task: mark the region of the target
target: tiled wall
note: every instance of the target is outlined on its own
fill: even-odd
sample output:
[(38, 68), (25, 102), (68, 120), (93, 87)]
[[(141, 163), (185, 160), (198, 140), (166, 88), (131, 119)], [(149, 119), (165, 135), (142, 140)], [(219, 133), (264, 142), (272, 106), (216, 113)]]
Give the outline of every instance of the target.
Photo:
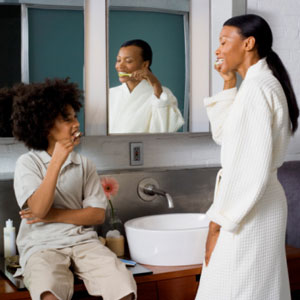
[[(299, 107), (300, 105), (300, 86), (299, 82), (300, 74), (300, 0), (288, 0), (284, 1), (280, 0), (247, 0), (247, 13), (251, 13), (258, 14), (267, 20), (267, 21), (271, 27), (273, 34), (273, 49), (281, 58), (288, 71), (295, 91)], [(300, 130), (298, 130), (295, 135), (290, 144), (289, 151), (299, 153), (300, 145)]]

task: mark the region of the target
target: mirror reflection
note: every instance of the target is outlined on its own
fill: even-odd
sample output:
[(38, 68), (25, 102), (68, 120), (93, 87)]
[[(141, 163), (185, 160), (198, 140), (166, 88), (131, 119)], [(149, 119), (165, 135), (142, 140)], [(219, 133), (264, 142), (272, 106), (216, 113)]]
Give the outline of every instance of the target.
[(148, 133), (166, 133), (180, 131), (186, 131), (185, 127), (187, 123), (186, 115), (188, 108), (185, 102), (186, 89), (190, 88), (186, 84), (186, 50), (184, 24), (184, 18), (182, 14), (142, 11), (117, 10), (109, 9), (109, 88), (108, 106), (109, 134)]
[[(65, 1), (60, 1), (62, 4), (52, 5), (50, 1), (41, 1), (41, 3), (45, 2), (45, 5), (30, 5), (24, 4), (21, 10), (21, 4), (11, 4), (4, 0), (5, 4), (0, 4), (0, 17), (1, 29), (3, 33), (2, 38), (2, 43), (0, 51), (0, 88), (9, 87), (22, 81), (26, 83), (42, 82), (47, 78), (64, 78), (69, 77), (72, 82), (77, 83), (80, 89), (83, 89), (84, 44), (84, 15), (82, 5), (73, 6)], [(9, 119), (11, 108), (8, 103), (0, 100), (0, 126), (0, 137), (12, 137)], [(82, 108), (78, 116), (81, 126), (81, 132), (84, 132), (84, 112)], [(23, 20), (22, 27), (20, 21)]]

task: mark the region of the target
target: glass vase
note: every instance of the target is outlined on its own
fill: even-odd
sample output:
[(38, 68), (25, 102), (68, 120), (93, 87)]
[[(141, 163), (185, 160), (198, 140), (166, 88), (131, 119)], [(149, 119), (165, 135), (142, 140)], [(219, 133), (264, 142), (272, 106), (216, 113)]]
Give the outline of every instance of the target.
[(108, 231), (118, 230), (120, 233), (120, 234), (124, 236), (125, 231), (123, 222), (121, 220), (118, 215), (118, 210), (114, 208), (113, 210), (109, 207), (106, 211), (106, 216), (104, 224), (103, 222), (101, 233), (102, 231), (102, 235), (105, 239)]

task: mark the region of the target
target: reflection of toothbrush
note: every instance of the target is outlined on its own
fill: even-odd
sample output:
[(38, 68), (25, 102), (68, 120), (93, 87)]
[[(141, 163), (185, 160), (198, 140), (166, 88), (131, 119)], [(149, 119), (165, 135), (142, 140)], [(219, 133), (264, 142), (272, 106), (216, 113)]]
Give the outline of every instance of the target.
[(132, 74), (124, 72), (118, 72), (118, 76), (121, 77), (131, 77), (132, 75)]
[(219, 65), (223, 63), (224, 61), (224, 59), (220, 59), (222, 58), (218, 59), (215, 61), (215, 65)]

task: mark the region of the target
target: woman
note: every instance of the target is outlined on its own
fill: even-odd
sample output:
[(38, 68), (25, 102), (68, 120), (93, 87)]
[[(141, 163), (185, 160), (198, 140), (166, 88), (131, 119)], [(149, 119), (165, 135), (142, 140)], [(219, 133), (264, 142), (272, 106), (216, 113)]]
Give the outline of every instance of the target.
[(119, 51), (115, 67), (122, 85), (110, 89), (109, 98), (109, 133), (150, 133), (173, 132), (177, 131), (184, 123), (183, 118), (178, 108), (177, 100), (169, 89), (161, 86), (161, 84), (151, 71), (150, 67), (152, 62), (152, 50), (148, 43), (142, 40), (131, 40), (123, 44)]
[[(215, 300), (289, 300), (290, 296), (285, 250), (285, 236), (287, 216), (287, 205), (284, 192), (277, 178), (277, 169), (282, 165), (290, 136), (297, 129), (299, 112), (294, 92), (287, 73), (280, 59), (272, 49), (272, 32), (266, 21), (257, 15), (245, 15), (232, 18), (225, 22), (220, 35), (220, 45), (216, 52), (217, 60), (215, 68), (224, 79), (224, 90), (213, 97), (205, 99), (205, 103), (212, 128), (213, 138), (221, 147), (221, 158), (222, 168), (217, 177), (214, 201), (207, 213), (210, 223), (206, 247), (206, 254), (199, 288), (196, 299)], [(240, 74), (243, 80), (238, 92), (236, 87), (236, 73)]]

